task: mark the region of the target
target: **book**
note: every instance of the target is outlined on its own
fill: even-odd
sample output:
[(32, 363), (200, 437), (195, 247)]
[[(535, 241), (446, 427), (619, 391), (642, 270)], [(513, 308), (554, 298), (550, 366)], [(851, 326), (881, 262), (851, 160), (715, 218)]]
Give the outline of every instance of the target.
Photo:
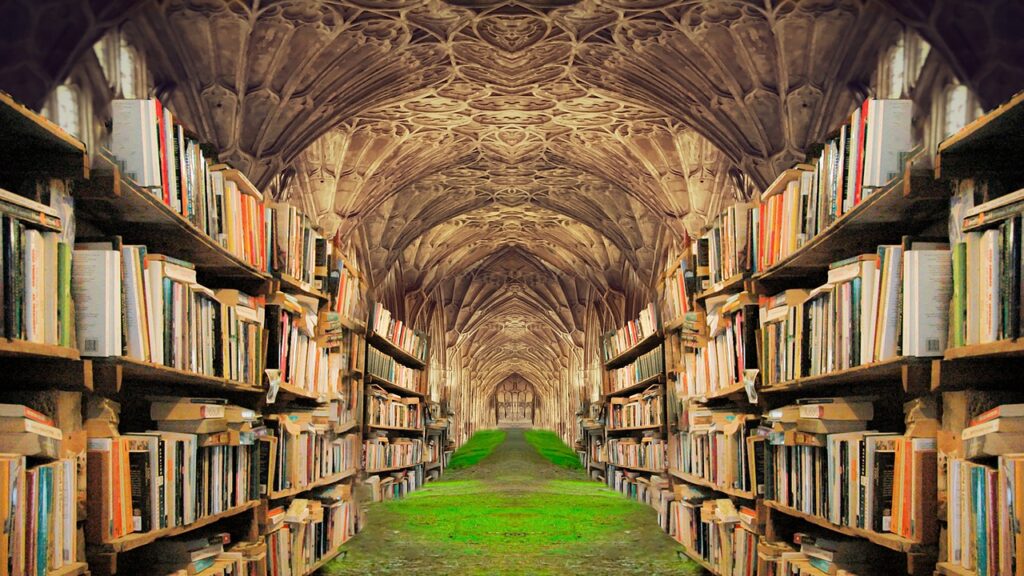
[(971, 419), (970, 426), (976, 426), (992, 420), (1004, 418), (1019, 418), (1024, 417), (1024, 404), (1004, 404), (986, 411)]
[(998, 417), (993, 419), (988, 419), (965, 428), (961, 433), (961, 439), (966, 440), (994, 433), (1024, 433), (1024, 417)]
[(121, 314), (121, 266), (120, 253), (113, 250), (82, 250), (76, 249), (73, 254), (72, 265), (72, 291), (76, 313), (76, 328), (79, 350), (82, 355), (99, 357), (120, 356), (122, 351)]

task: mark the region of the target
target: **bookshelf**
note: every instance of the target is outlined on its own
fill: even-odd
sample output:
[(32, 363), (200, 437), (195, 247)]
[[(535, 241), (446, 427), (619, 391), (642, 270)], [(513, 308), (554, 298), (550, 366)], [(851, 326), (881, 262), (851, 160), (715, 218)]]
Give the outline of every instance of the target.
[(752, 491), (746, 491), (715, 483), (701, 477), (686, 473), (670, 467), (668, 470), (669, 474), (689, 484), (702, 486), (732, 497), (747, 500), (757, 500), (757, 495)]
[(247, 503), (214, 515), (205, 516), (190, 524), (164, 529), (140, 533), (133, 533), (106, 543), (101, 546), (103, 551), (116, 553), (128, 552), (143, 547), (160, 539), (168, 538), (193, 532), (226, 519), (243, 514), (254, 509), (260, 505), (260, 500), (254, 500)]
[(656, 348), (661, 342), (663, 337), (659, 330), (645, 337), (626, 350), (605, 362), (606, 369), (611, 369), (620, 368), (628, 365), (642, 355)]
[(988, 176), (1020, 175), (1021, 171), (1017, 153), (1024, 147), (1024, 113), (1024, 92), (1015, 95), (1007, 102), (972, 122), (955, 134), (945, 140), (939, 145), (935, 160), (935, 178), (949, 179)]
[(90, 160), (84, 144), (47, 119), (17, 102), (8, 93), (0, 92), (0, 124), (4, 129), (0, 134), (0, 151), (5, 159), (3, 173), (14, 171), (27, 175), (32, 174), (81, 179), (90, 178)]
[(263, 388), (216, 376), (206, 375), (127, 357), (114, 357), (93, 359), (93, 378), (97, 389), (109, 394), (121, 393), (126, 386), (136, 386), (135, 391), (147, 385), (164, 385), (201, 390), (253, 394), (260, 394), (264, 392)]

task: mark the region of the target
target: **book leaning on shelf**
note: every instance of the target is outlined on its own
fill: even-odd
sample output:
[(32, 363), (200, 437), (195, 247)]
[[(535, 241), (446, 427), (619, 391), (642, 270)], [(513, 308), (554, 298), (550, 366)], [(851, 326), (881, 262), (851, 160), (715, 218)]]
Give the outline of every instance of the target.
[(74, 326), (71, 303), (71, 249), (62, 239), (63, 222), (55, 209), (0, 188), (0, 267), (2, 274), (0, 285), (0, 336), (12, 339), (59, 346), (73, 346)]
[(391, 313), (380, 303), (375, 303), (370, 320), (370, 325), (372, 332), (378, 335), (413, 357), (425, 362), (427, 358), (427, 346), (428, 340), (426, 335), (407, 326), (400, 320), (392, 318)]
[(319, 337), (321, 316), (317, 313), (318, 303), (315, 299), (278, 292), (268, 300), (266, 307), (267, 343), (268, 350), (266, 364), (267, 370), (278, 370), (282, 381), (296, 388), (323, 396), (332, 396), (337, 391), (344, 358), (343, 352), (335, 347), (323, 346)]
[(286, 507), (275, 508), (267, 513), (271, 520), (265, 539), (267, 551), (266, 572), (268, 576), (301, 576), (308, 573), (314, 565), (333, 554), (356, 533), (358, 526), (358, 510), (349, 484), (336, 484), (314, 491), (309, 497), (292, 499)]
[(746, 291), (738, 294), (708, 300), (705, 304), (708, 310), (707, 314), (708, 336), (702, 346), (684, 349), (683, 362), (686, 372), (686, 396), (701, 396), (732, 387), (743, 382), (745, 370), (758, 368), (757, 349), (758, 311), (756, 299)]
[(716, 569), (719, 574), (736, 576), (754, 573), (757, 560), (758, 538), (756, 515), (752, 510), (743, 508), (738, 509), (733, 501), (728, 499), (716, 499), (711, 491), (702, 487), (678, 483), (674, 488), (674, 498), (669, 504), (669, 534), (684, 546), (689, 553), (696, 555)]
[(71, 276), (76, 312), (78, 345), (82, 355), (97, 357), (124, 356), (195, 373), (221, 377), (253, 385), (261, 383), (264, 310), (263, 300), (231, 289), (211, 290), (197, 283), (195, 267), (190, 263), (163, 255), (148, 253), (146, 246), (121, 244), (119, 237), (76, 244)]
[(393, 358), (371, 346), (367, 350), (366, 369), (368, 373), (407, 390), (418, 392), (423, 378), (423, 371), (407, 367), (400, 364)]
[(816, 376), (904, 356), (941, 356), (946, 348), (948, 316), (946, 312), (952, 289), (950, 253), (945, 244), (916, 241), (908, 238), (903, 245), (882, 245), (876, 252), (833, 263), (829, 270), (827, 283), (813, 290), (792, 289), (760, 300), (760, 322), (763, 340), (761, 366), (764, 385), (771, 386), (802, 377)]
[(756, 486), (751, 471), (756, 471), (755, 463), (763, 460), (762, 438), (756, 434), (757, 420), (753, 415), (724, 410), (692, 409), (687, 412), (688, 428), (672, 435), (669, 442), (670, 467), (683, 473), (707, 480), (716, 486), (748, 492), (752, 492)]
[(601, 340), (603, 359), (607, 362), (633, 347), (645, 339), (657, 333), (660, 327), (657, 309), (654, 303), (649, 303), (640, 313), (637, 318), (629, 321), (622, 327), (605, 335)]
[(608, 392), (613, 392), (627, 388), (664, 373), (664, 363), (661, 345), (653, 350), (639, 357), (630, 365), (617, 369), (607, 371)]
[(396, 394), (390, 394), (378, 386), (371, 386), (367, 398), (368, 425), (392, 428), (423, 429), (423, 412), (420, 398), (403, 397)]
[(209, 148), (204, 149), (157, 99), (113, 100), (111, 104), (112, 119), (111, 150), (126, 172), (139, 186), (150, 190), (165, 205), (183, 217), (229, 252), (259, 271), (270, 272), (270, 245), (272, 222), (260, 192), (239, 172), (223, 164), (216, 164)]
[(911, 125), (913, 103), (909, 100), (881, 100), (867, 99), (851, 116), (849, 123), (843, 125), (837, 134), (824, 144), (819, 155), (808, 163), (798, 165), (788, 174), (781, 176), (789, 182), (779, 189), (766, 191), (758, 205), (752, 236), (757, 272), (762, 272), (784, 260), (870, 196), (874, 190), (883, 187), (902, 170), (904, 157), (913, 149)]
[(607, 426), (610, 430), (661, 426), (664, 421), (663, 399), (664, 397), (661, 386), (655, 385), (642, 392), (625, 397), (613, 397), (609, 399), (609, 410)]
[(269, 462), (271, 489), (277, 491), (303, 488), (324, 479), (352, 471), (357, 467), (360, 455), (359, 434), (336, 434), (332, 431), (328, 409), (324, 407), (309, 411), (295, 411), (267, 416), (268, 433), (260, 436), (257, 440), (268, 444), (272, 456)]

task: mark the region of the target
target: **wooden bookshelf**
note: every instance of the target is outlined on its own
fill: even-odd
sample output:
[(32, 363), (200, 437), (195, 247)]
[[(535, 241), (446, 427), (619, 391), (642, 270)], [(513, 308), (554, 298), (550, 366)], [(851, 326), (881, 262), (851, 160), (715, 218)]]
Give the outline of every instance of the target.
[(150, 253), (161, 253), (193, 263), (200, 283), (211, 288), (227, 287), (236, 288), (251, 294), (269, 294), (271, 277), (235, 256), (148, 190), (139, 187), (129, 178), (122, 173), (113, 159), (99, 154), (94, 160), (96, 166), (91, 180), (75, 188), (76, 214), (96, 224), (107, 233), (120, 235), (128, 244), (145, 244)]
[(613, 427), (606, 427), (606, 432), (608, 433), (631, 432), (649, 430), (656, 430), (664, 428), (665, 424), (656, 424), (652, 425), (631, 427), (621, 427), (617, 428)]
[(293, 398), (305, 400), (323, 404), (329, 402), (331, 398), (325, 393), (319, 393), (297, 387), (283, 382), (279, 384), (279, 394), (283, 393)]
[(966, 569), (956, 564), (948, 562), (939, 562), (935, 568), (935, 573), (942, 576), (977, 576), (977, 572)]
[(368, 344), (383, 352), (394, 359), (399, 363), (405, 366), (416, 369), (423, 369), (426, 365), (426, 361), (419, 358), (400, 348), (394, 343), (373, 331), (368, 331), (366, 338)]
[(818, 390), (840, 385), (874, 382), (901, 382), (904, 391), (908, 393), (926, 392), (930, 388), (931, 376), (931, 358), (898, 357), (890, 360), (868, 364), (817, 376), (803, 377), (771, 386), (762, 386), (758, 391), (765, 394), (790, 393), (801, 391)]
[(81, 576), (89, 574), (89, 567), (87, 563), (83, 562), (76, 562), (64, 566), (58, 569), (47, 572), (47, 576)]
[(424, 393), (406, 388), (398, 385), (390, 381), (375, 375), (368, 373), (366, 377), (368, 382), (377, 384), (386, 390), (400, 394), (408, 395), (422, 398), (426, 397)]
[(403, 470), (416, 467), (421, 465), (424, 463), (421, 462), (412, 464), (395, 466), (390, 467), (381, 469), (368, 469), (364, 472), (369, 475), (374, 474), (378, 474), (391, 472)]
[(715, 566), (705, 559), (699, 554), (686, 545), (679, 542), (684, 553), (692, 560), (697, 563), (703, 568), (709, 572), (717, 576), (720, 575), (720, 570)]
[(380, 425), (371, 424), (367, 424), (368, 429), (384, 430), (389, 431), (401, 432), (420, 433), (420, 434), (424, 433), (424, 428), (395, 427), (384, 426)]
[(735, 294), (743, 291), (747, 275), (746, 273), (741, 273), (721, 282), (716, 283), (706, 290), (694, 296), (698, 302), (703, 302), (709, 299), (725, 295)]
[(351, 430), (359, 426), (359, 422), (356, 420), (352, 420), (339, 425), (334, 430), (336, 434), (342, 434)]
[(1024, 357), (1024, 339), (1012, 340), (1008, 339), (989, 343), (969, 345), (949, 348), (945, 351), (944, 359), (948, 361), (967, 360), (991, 360), (1005, 358), (1019, 358)]
[(93, 362), (94, 379), (97, 389), (111, 394), (120, 393), (126, 383), (141, 384), (156, 384), (193, 387), (226, 392), (260, 394), (266, 391), (262, 388), (216, 376), (204, 375), (149, 362), (145, 362), (128, 357), (97, 358)]
[(326, 302), (329, 298), (326, 294), (313, 288), (307, 284), (287, 274), (281, 273), (275, 279), (278, 284), (277, 290), (288, 293), (301, 295), (316, 299), (322, 302)]
[(914, 541), (891, 533), (880, 533), (863, 529), (837, 525), (822, 517), (802, 512), (774, 501), (765, 499), (763, 505), (777, 512), (790, 516), (843, 535), (865, 539), (879, 546), (903, 553), (924, 552), (925, 545), (920, 542)]
[(692, 400), (699, 403), (709, 403), (722, 400), (733, 399), (741, 397), (746, 398), (746, 390), (745, 386), (742, 382), (737, 384), (708, 393), (707, 394), (691, 396)]
[(365, 335), (366, 329), (366, 323), (343, 315), (339, 315), (339, 319), (342, 326), (356, 333)]
[(676, 469), (669, 468), (669, 474), (688, 483), (705, 487), (727, 495), (746, 500), (754, 500), (759, 497), (752, 491), (746, 491), (737, 489), (730, 487), (718, 485), (706, 479), (686, 473)]
[(4, 128), (0, 133), (0, 155), (4, 158), (3, 167), (0, 172), (27, 175), (34, 174), (85, 179), (90, 177), (90, 163), (85, 144), (43, 116), (18, 103), (8, 93), (0, 91), (0, 125)]
[(94, 386), (92, 361), (88, 359), (81, 359), (76, 348), (36, 343), (20, 340), (0, 338), (0, 355), (4, 368), (4, 378), (6, 383), (18, 388), (36, 389), (45, 387), (69, 390), (92, 390)]
[(308, 576), (314, 574), (329, 562), (338, 556), (341, 552), (344, 545), (349, 541), (347, 540), (338, 547), (326, 554), (318, 561), (306, 569), (306, 570), (302, 576)]
[(653, 469), (635, 466), (631, 466), (625, 465), (620, 464), (608, 463), (608, 467), (609, 466), (616, 468), (638, 472), (653, 474), (664, 474), (666, 471), (666, 469)]
[(642, 355), (656, 348), (662, 341), (662, 334), (659, 330), (645, 337), (628, 349), (623, 351), (611, 359), (605, 362), (605, 368), (610, 370), (622, 367), (631, 363)]
[(951, 179), (991, 175), (1020, 174), (1024, 172), (1019, 159), (1019, 152), (1024, 146), (1024, 91), (1012, 97), (1009, 101), (972, 122), (939, 145), (934, 165), (936, 178)]
[(651, 386), (651, 385), (658, 384), (664, 381), (664, 377), (663, 374), (659, 373), (645, 379), (625, 388), (604, 393), (603, 396), (607, 398), (633, 394), (637, 392), (641, 392)]
[(605, 462), (590, 462), (586, 467), (597, 470), (605, 470), (608, 464)]
[(341, 473), (325, 477), (306, 485), (277, 491), (271, 491), (268, 495), (268, 500), (277, 500), (290, 497), (322, 487), (332, 485), (355, 475), (357, 468), (352, 468)]
[(918, 232), (930, 224), (944, 217), (944, 212), (948, 211), (949, 191), (944, 184), (935, 182), (926, 171), (912, 170), (909, 161), (904, 173), (890, 182), (886, 187), (876, 190), (862, 200), (860, 204), (841, 216), (828, 227), (797, 250), (773, 266), (755, 275), (753, 279), (760, 293), (774, 293), (796, 285), (815, 286), (822, 284), (832, 263), (861, 254), (875, 252), (880, 244), (898, 244), (903, 235)]
[(190, 524), (142, 533), (132, 533), (96, 547), (108, 552), (125, 552), (142, 547), (164, 538), (168, 538), (188, 533), (210, 525), (230, 517), (235, 516), (255, 508), (260, 505), (260, 500), (254, 500), (227, 510), (218, 514), (206, 516)]

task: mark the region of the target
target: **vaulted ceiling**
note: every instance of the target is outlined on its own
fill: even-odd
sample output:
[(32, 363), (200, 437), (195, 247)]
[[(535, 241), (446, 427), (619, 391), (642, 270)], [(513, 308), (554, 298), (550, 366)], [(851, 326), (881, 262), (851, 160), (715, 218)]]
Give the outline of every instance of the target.
[[(0, 8), (0, 55), (18, 56), (10, 37), (22, 44), (23, 63), (0, 64), (0, 86), (18, 86), (33, 105), (61, 78), (80, 45), (47, 48), (41, 34), (49, 25), (90, 42), (120, 14), (144, 51), (161, 93), (175, 113), (259, 185), (305, 206), (323, 228), (356, 242), (371, 284), (381, 293), (399, 294), (410, 318), (429, 308), (442, 316), (447, 346), (460, 348), (487, 391), (518, 374), (543, 394), (553, 374), (583, 342), (588, 309), (607, 324), (620, 322), (649, 296), (672, 243), (699, 230), (720, 207), (763, 186), (825, 135), (862, 95), (878, 54), (895, 36), (898, 15), (947, 52), (961, 76), (990, 103), (1024, 76), (1018, 60), (990, 56), (1002, 49), (1019, 55), (1022, 43), (993, 22), (984, 2), (931, 2), (851, 0), (447, 0), (169, 0), (119, 4), (78, 1), (82, 22), (53, 11), (23, 23)], [(991, 34), (956, 34), (957, 17), (964, 26), (988, 29)]]

